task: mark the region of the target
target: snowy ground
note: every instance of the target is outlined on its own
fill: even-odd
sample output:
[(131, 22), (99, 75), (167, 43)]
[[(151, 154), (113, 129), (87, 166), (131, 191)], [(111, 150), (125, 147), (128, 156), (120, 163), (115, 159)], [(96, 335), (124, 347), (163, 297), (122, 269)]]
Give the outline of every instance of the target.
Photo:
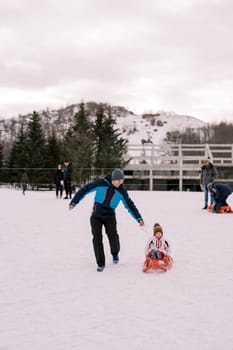
[[(89, 216), (92, 205), (92, 195), (87, 196), (72, 212), (68, 211), (68, 202), (64, 200), (55, 200), (55, 192), (27, 192), (25, 198), (18, 190), (0, 189), (1, 202), (0, 269), (0, 350), (126, 350), (150, 350), (154, 349), (173, 350), (233, 350), (233, 241), (233, 214), (212, 214), (201, 209), (203, 202), (203, 194), (187, 192), (131, 192), (130, 195), (143, 215), (146, 223), (146, 232), (141, 229), (122, 206), (117, 209), (118, 228), (121, 239), (120, 264), (112, 265), (106, 238), (105, 243), (107, 259), (107, 266), (103, 273), (96, 272), (89, 225)], [(142, 266), (144, 259), (144, 247), (150, 233), (152, 225), (156, 221), (160, 222), (172, 247), (174, 262), (173, 268), (166, 273), (154, 271), (149, 273), (142, 273)], [(233, 206), (233, 195), (228, 201)]]

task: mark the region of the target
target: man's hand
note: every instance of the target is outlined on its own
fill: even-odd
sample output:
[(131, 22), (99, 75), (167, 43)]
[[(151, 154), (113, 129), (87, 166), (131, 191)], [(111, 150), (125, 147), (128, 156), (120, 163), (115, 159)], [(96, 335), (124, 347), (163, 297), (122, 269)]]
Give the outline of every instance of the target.
[(69, 210), (72, 210), (74, 207), (75, 206), (69, 205)]
[(140, 226), (144, 226), (144, 221), (142, 220), (140, 220), (139, 223)]

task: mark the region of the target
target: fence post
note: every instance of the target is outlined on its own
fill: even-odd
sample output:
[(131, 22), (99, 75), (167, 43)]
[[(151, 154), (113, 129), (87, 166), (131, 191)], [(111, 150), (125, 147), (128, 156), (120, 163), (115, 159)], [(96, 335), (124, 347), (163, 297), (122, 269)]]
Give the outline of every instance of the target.
[(182, 152), (182, 148), (180, 143), (179, 145), (178, 151), (179, 153), (179, 191), (182, 191), (183, 185), (183, 165)]
[(153, 172), (152, 168), (150, 168), (149, 173), (149, 190), (152, 191), (153, 191)]

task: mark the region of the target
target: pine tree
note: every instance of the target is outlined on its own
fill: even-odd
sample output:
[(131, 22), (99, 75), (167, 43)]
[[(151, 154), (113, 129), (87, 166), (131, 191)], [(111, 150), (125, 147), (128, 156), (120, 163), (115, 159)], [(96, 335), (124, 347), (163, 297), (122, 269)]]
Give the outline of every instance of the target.
[(85, 106), (84, 102), (81, 102), (79, 105), (79, 109), (77, 113), (75, 114), (74, 119), (74, 124), (73, 128), (74, 132), (78, 132), (80, 135), (84, 135), (87, 131), (90, 131), (91, 127), (91, 123), (88, 118), (88, 114), (85, 108)]
[(0, 168), (4, 167), (3, 166), (3, 146), (1, 142), (0, 144)]
[(45, 150), (45, 156), (44, 154), (45, 160), (46, 174), (47, 174), (50, 185), (53, 181), (54, 175), (55, 168), (56, 169), (58, 164), (61, 164), (62, 160), (62, 143), (61, 141), (57, 139), (56, 135), (55, 130), (53, 130), (51, 135), (49, 135), (46, 143)]
[(3, 181), (5, 176), (4, 175), (3, 168), (2, 170), (3, 164), (3, 146), (1, 142), (0, 145), (0, 182), (1, 182)]
[(115, 128), (116, 123), (112, 116), (110, 106), (106, 114), (102, 105), (101, 104), (96, 114), (96, 120), (94, 124), (95, 146), (95, 159), (94, 164), (95, 168), (101, 169), (105, 173), (116, 167), (122, 168), (125, 164), (123, 157), (127, 149), (127, 140), (123, 139), (119, 130)]
[(95, 154), (94, 161), (94, 167), (97, 168), (103, 168), (105, 164), (104, 159), (104, 148), (105, 144), (104, 125), (104, 118), (105, 120), (104, 114), (104, 110), (102, 105), (100, 105), (98, 109), (96, 114), (96, 118), (93, 129), (95, 137), (94, 146), (95, 146), (94, 153)]
[(64, 153), (64, 158), (72, 162), (74, 166), (75, 170), (75, 181), (78, 183), (85, 183), (90, 177), (90, 169), (92, 168), (93, 158), (93, 137), (92, 124), (89, 119), (87, 111), (86, 111), (84, 102), (80, 102), (79, 109), (74, 118), (74, 124), (65, 137), (64, 144), (64, 148), (63, 155)]
[(34, 111), (31, 119), (28, 124), (27, 131), (27, 145), (28, 163), (29, 167), (33, 168), (42, 167), (45, 165), (45, 161), (44, 156), (45, 146), (46, 142), (41, 123), (38, 113)]
[(38, 113), (34, 111), (31, 119), (28, 124), (26, 132), (27, 139), (26, 144), (27, 153), (26, 153), (28, 168), (31, 168), (29, 176), (30, 180), (34, 182), (40, 183), (48, 181), (48, 174), (44, 171), (42, 171), (46, 164), (45, 158), (46, 150), (46, 141)]
[(11, 182), (20, 183), (20, 179), (22, 175), (22, 174), (28, 166), (27, 147), (27, 138), (25, 130), (25, 126), (23, 122), (20, 125), (20, 127), (19, 132), (14, 143), (13, 144), (10, 152), (8, 164), (9, 168), (13, 168), (14, 170), (9, 171), (9, 178)]
[(46, 150), (45, 155), (45, 166), (48, 168), (56, 168), (58, 164), (60, 164), (62, 161), (62, 143), (61, 141), (57, 139), (55, 131), (53, 130), (52, 134), (48, 136), (45, 149)]
[(14, 143), (13, 144), (10, 154), (9, 159), (9, 167), (14, 168), (24, 168), (28, 167), (27, 148), (27, 137), (26, 135), (24, 123), (21, 123), (20, 126), (19, 132)]

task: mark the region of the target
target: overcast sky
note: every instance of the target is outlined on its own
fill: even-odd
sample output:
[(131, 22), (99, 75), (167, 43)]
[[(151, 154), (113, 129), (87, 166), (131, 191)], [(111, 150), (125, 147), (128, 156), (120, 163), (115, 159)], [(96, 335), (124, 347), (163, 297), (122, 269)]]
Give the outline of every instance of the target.
[(122, 105), (138, 114), (163, 110), (194, 116), (206, 121), (233, 120), (233, 1), (228, 0), (73, 0), (0, 0), (0, 118), (14, 116), (48, 108), (52, 109), (83, 101), (107, 102), (112, 105)]

